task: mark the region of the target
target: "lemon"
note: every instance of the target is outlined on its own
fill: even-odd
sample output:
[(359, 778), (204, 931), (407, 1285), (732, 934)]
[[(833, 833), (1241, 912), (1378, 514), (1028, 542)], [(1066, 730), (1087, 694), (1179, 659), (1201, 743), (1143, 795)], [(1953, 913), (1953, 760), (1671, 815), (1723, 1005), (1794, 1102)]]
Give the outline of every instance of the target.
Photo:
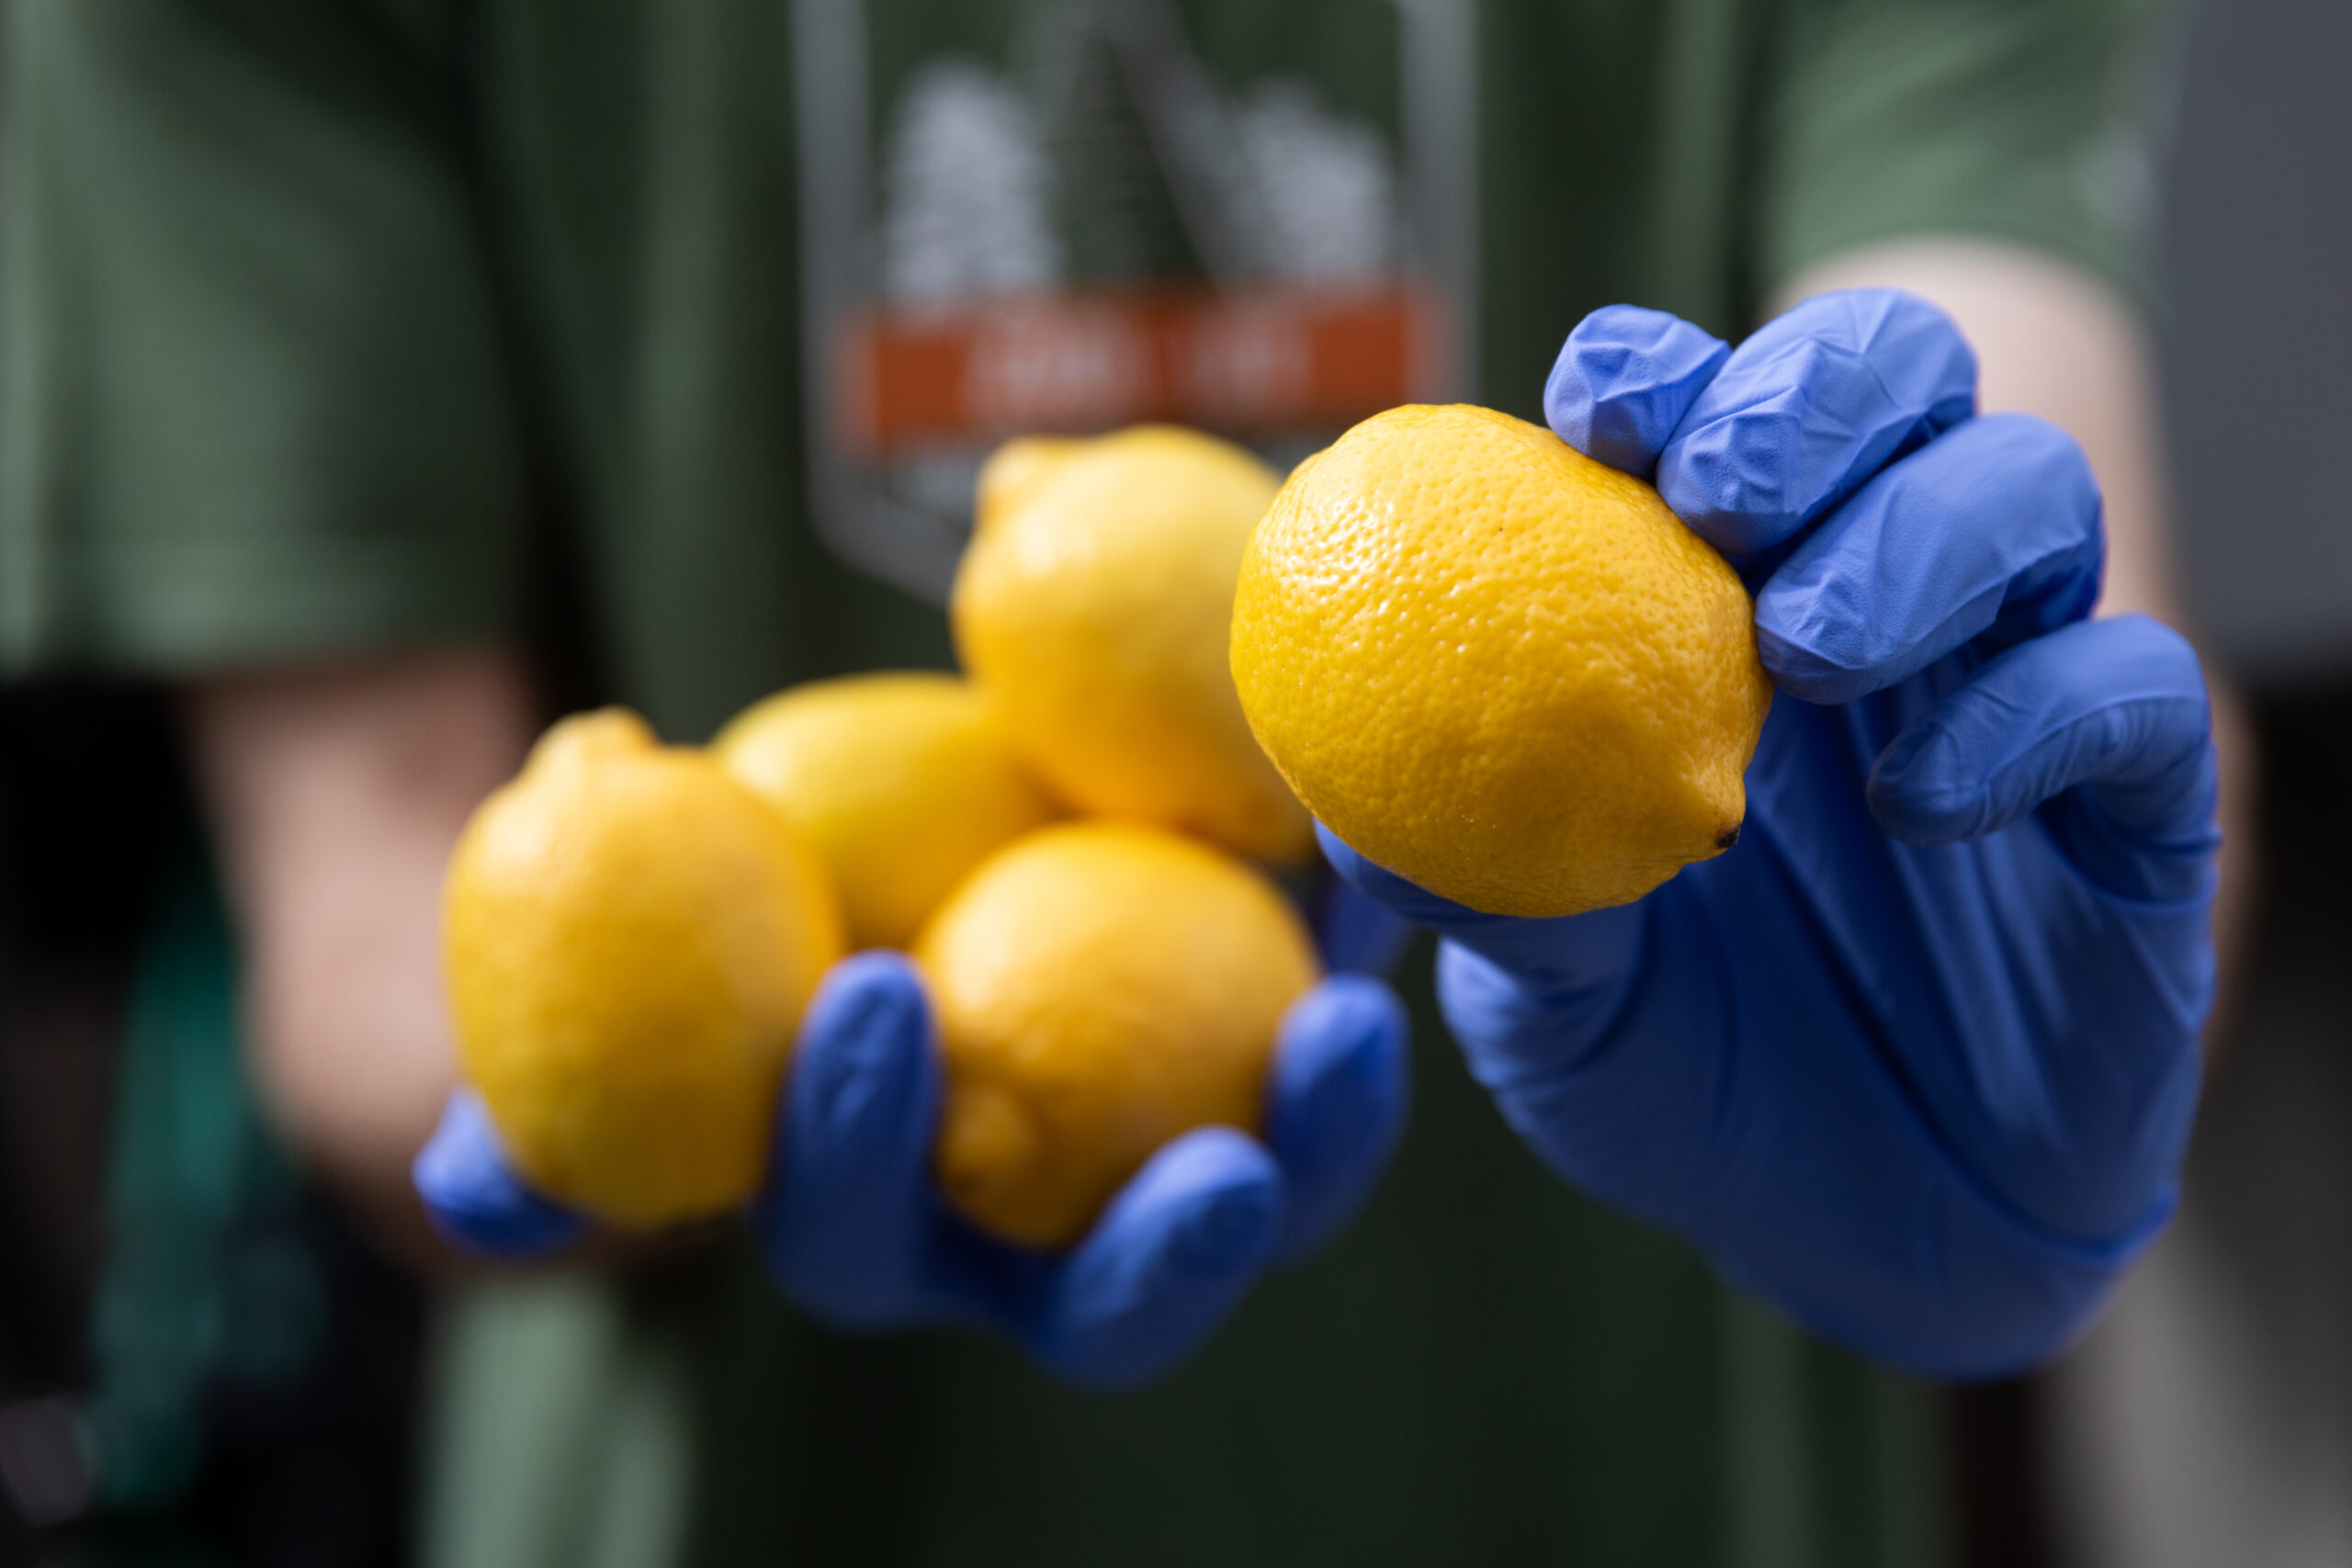
[(1307, 808), (1364, 856), (1416, 884), (1485, 913), (1549, 917), (1633, 901), (1690, 863), (1731, 846), (1745, 817), (1744, 779), (1771, 695), (1756, 648), (1750, 601), (1731, 567), (1676, 518), (1648, 484), (1584, 457), (1546, 430), (1483, 408), (1405, 406), (1366, 420), (1295, 471), (1252, 538), (1239, 576), (1231, 641), (1232, 670), (1253, 732)]
[(1279, 488), (1275, 475), (1248, 451), (1208, 436), (1170, 427), (1141, 426), (1090, 440), (1016, 440), (992, 457), (980, 480), (977, 531), (959, 569), (950, 608), (963, 664), (1000, 710), (1016, 748), (1052, 793), (1080, 812), (1190, 831), (1247, 856), (1285, 862), (1306, 852), (1311, 829), (1306, 815), (1249, 734), (1226, 658), (1236, 575), (1250, 532)]
[(992, 453), (978, 475), (976, 489), (976, 532), (986, 528), (992, 518), (1019, 505), (1064, 462), (1093, 444), (1091, 438), (1057, 436), (1027, 436), (1008, 441)]
[(969, 683), (955, 676), (925, 672), (883, 672), (809, 683), (765, 699), (729, 722), (713, 747), (729, 772), (784, 813), (823, 861), (841, 897), (853, 946), (905, 946), (946, 894), (987, 854), (1049, 820), (1052, 807), (1018, 762), (988, 705)]
[(1081, 1236), (1105, 1201), (1162, 1143), (1193, 1127), (1216, 1122), (1253, 1132), (1259, 1124), (1264, 1077), (1283, 1010), (1317, 976), (1313, 945), (1292, 907), (1258, 872), (1204, 845), (1147, 827), (1094, 821), (1056, 825), (1016, 843), (985, 863), (935, 916), (915, 949), (935, 1007), (947, 1077), (935, 1165), (944, 1193), (979, 1226), (1003, 1238), (1040, 1248), (1066, 1246)]
[(763, 1172), (779, 1081), (801, 1012), (823, 971), (842, 952), (841, 920), (820, 863), (782, 818), (702, 751), (662, 747), (634, 714), (613, 708), (561, 721), (539, 740), (520, 775), (484, 801), (461, 834), (444, 885), (444, 957), (462, 1074), (481, 1093), (510, 1159), (536, 1189), (619, 1227), (645, 1228), (716, 1213), (749, 1197)]

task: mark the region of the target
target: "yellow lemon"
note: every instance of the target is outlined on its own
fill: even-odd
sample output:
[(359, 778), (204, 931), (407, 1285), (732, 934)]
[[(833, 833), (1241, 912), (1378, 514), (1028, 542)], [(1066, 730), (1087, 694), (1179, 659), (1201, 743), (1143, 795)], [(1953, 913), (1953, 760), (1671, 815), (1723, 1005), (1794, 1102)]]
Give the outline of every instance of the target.
[(986, 701), (966, 681), (931, 672), (886, 672), (814, 682), (775, 695), (743, 712), (722, 731), (713, 747), (729, 771), (785, 814), (825, 863), (842, 902), (851, 943), (858, 947), (907, 945), (934, 908), (987, 854), (1051, 819), (1052, 807), (1019, 763)]
[(956, 637), (966, 667), (999, 709), (1017, 749), (1050, 790), (1078, 811), (1194, 832), (1244, 855), (1282, 862), (1305, 853), (1311, 829), (1306, 814), (1250, 737), (1226, 657), (1236, 576), (1250, 533), (1278, 490), (1277, 477), (1245, 449), (1172, 427), (1142, 426), (1090, 440), (1016, 440), (995, 455), (981, 477), (977, 533), (962, 561), (951, 603)]
[(1424, 887), (1486, 913), (1549, 917), (1628, 902), (1735, 841), (1745, 814), (1743, 780), (1771, 697), (1757, 652), (1749, 599), (1730, 566), (1677, 519), (1648, 484), (1584, 457), (1546, 430), (1479, 407), (1406, 406), (1364, 421), (1295, 472), (1253, 536), (1239, 577), (1231, 642), (1232, 670), (1253, 731), (1308, 809), (1363, 855)]
[(537, 743), (522, 773), (479, 807), (458, 843), (445, 883), (443, 953), (462, 1074), (481, 1093), (511, 1160), (537, 1189), (620, 1227), (649, 1227), (715, 1213), (748, 1198), (763, 1172), (780, 1078), (805, 1002), (842, 946), (841, 920), (820, 863), (780, 817), (700, 750), (663, 748), (634, 714), (610, 708), (560, 722)]
[(1265, 1074), (1283, 1011), (1318, 974), (1311, 941), (1288, 902), (1256, 871), (1202, 844), (1147, 827), (1096, 821), (1056, 825), (1018, 842), (985, 863), (935, 916), (915, 950), (935, 1007), (947, 1077), (936, 1160), (941, 1188), (955, 1205), (991, 1234), (1035, 1247), (1065, 1247), (1081, 1236), (1106, 1201), (1161, 1145), (1190, 1128), (1211, 1123), (1257, 1129)]
[(1008, 441), (992, 453), (978, 475), (976, 489), (976, 531), (986, 529), (993, 518), (1018, 505), (1067, 460), (1093, 444), (1093, 438), (1057, 436), (1027, 436)]

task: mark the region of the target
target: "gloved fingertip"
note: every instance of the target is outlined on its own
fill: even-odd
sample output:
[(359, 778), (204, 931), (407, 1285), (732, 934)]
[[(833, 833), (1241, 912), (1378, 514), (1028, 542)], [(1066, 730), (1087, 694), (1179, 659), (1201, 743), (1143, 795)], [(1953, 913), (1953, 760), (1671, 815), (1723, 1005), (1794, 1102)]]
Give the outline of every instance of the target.
[(1369, 1142), (1382, 1154), (1401, 1126), (1408, 1088), (1409, 1022), (1401, 1001), (1388, 987), (1366, 976), (1342, 976), (1327, 980), (1296, 1000), (1283, 1018), (1267, 1085), (1268, 1138), (1279, 1161), (1295, 1178)]
[(1668, 507), (1701, 536), (1729, 556), (1747, 557), (1787, 543), (1889, 462), (1970, 416), (1975, 405), (1975, 356), (1947, 314), (1923, 299), (1895, 289), (1838, 290), (1802, 301), (1747, 337), (1694, 402), (1658, 457), (1656, 484)]
[[(1812, 604), (1792, 605), (1798, 594), (1785, 591), (1775, 596), (1776, 581), (1757, 595), (1756, 627), (1758, 658), (1776, 690), (1816, 705), (1839, 705), (1876, 689), (1874, 672), (1846, 653), (1839, 634), (1847, 624), (1818, 613)], [(1826, 641), (1831, 645), (1826, 653), (1820, 645)], [(1823, 637), (1825, 622), (1831, 635)]]
[(2210, 702), (2195, 651), (2178, 633), (2142, 615), (2075, 622), (1994, 656), (1895, 739), (1872, 770), (1868, 794), (1872, 811), (1892, 834), (1912, 843), (1929, 844), (1981, 838), (2048, 807), (2044, 822), (2064, 855), (2099, 886), (2124, 897), (2157, 902), (2201, 898), (2209, 890), (2218, 831), (2214, 818), (2217, 783)]
[(1281, 1232), (1283, 1201), (1279, 1175), (1269, 1166), (1245, 1173), (1227, 1173), (1223, 1184), (1196, 1202), (1174, 1231), (1169, 1251), (1170, 1261), (1192, 1275), (1207, 1277), (1252, 1276), (1271, 1259)]
[(872, 949), (842, 960), (827, 974), (807, 1010), (786, 1089), (786, 1114), (778, 1120), (779, 1137), (805, 1137), (823, 1129), (867, 1120), (882, 1100), (920, 1100), (931, 1093), (935, 1076), (930, 1006), (917, 969), (905, 953)]
[(1015, 1329), (1035, 1356), (1066, 1381), (1094, 1389), (1129, 1388), (1158, 1376), (1191, 1352), (1237, 1304), (1276, 1252), (1283, 1222), (1285, 1197), (1282, 1175), (1270, 1154), (1254, 1140), (1229, 1127), (1195, 1128), (1159, 1149), (1117, 1195), (1077, 1248), (1056, 1265), (1040, 1307)]
[(1410, 921), (1336, 872), (1320, 890), (1312, 916), (1317, 946), (1328, 971), (1381, 976), (1391, 972), (1401, 959), (1414, 933)]
[(1480, 918), (1462, 906), (1422, 888), (1362, 855), (1318, 820), (1315, 830), (1323, 854), (1337, 874), (1368, 897), (1413, 923), (1442, 927), (1453, 920)]
[(1281, 1171), (1262, 1144), (1234, 1128), (1212, 1125), (1193, 1129), (1159, 1148), (1114, 1199), (1073, 1256), (1074, 1267), (1107, 1274), (1125, 1269), (1138, 1280), (1148, 1276), (1152, 1295), (1181, 1287), (1180, 1280), (1201, 1281), (1255, 1275), (1272, 1255), (1279, 1231), (1284, 1196)]
[(1293, 1260), (1314, 1251), (1341, 1227), (1369, 1196), (1402, 1137), (1410, 1104), (1409, 1024), (1402, 1001), (1385, 986), (1361, 976), (1338, 976), (1325, 982), (1294, 1003), (1284, 1019), (1267, 1087), (1266, 1141), (1287, 1182), (1287, 1214), (1281, 1256)]
[(1791, 392), (1778, 392), (1747, 406), (1717, 413), (1670, 439), (1657, 463), (1657, 488), (1671, 512), (1716, 549), (1735, 558), (1770, 549), (1790, 540), (1830, 502), (1835, 492), (1811, 493), (1794, 488), (1786, 455), (1804, 447), (1805, 400)]
[(1967, 776), (1952, 736), (1939, 725), (1930, 720), (1914, 723), (1889, 744), (1873, 766), (1866, 784), (1866, 801), (1874, 818), (1894, 839), (1917, 848), (1962, 842), (1988, 831), (1990, 807), (1983, 780)]
[(2028, 415), (1995, 414), (1964, 422), (1870, 477), (1781, 562), (1756, 590), (1754, 620), (1759, 657), (1778, 689), (1804, 701), (1836, 705), (1894, 685), (1973, 641), (1985, 650), (2046, 633), (2086, 615), (2097, 592), (2102, 551), (2098, 492), (2077, 444), (2059, 428)]
[(485, 1105), (472, 1090), (462, 1089), (453, 1093), (435, 1133), (412, 1163), (412, 1180), (435, 1233), (456, 1247), (486, 1256), (517, 1260), (551, 1254), (585, 1235), (591, 1226), (583, 1217), (530, 1190), (506, 1160)]
[(1282, 1026), (1283, 1051), (1307, 1047), (1312, 1041), (1336, 1055), (1359, 1055), (1368, 1048), (1401, 1050), (1408, 1027), (1402, 1003), (1388, 985), (1367, 976), (1341, 975), (1328, 978), (1301, 996), (1285, 1013)]
[(771, 1272), (806, 1306), (836, 1324), (884, 1322), (902, 1304), (927, 1224), (930, 1146), (937, 1122), (942, 1080), (928, 1001), (913, 963), (901, 953), (876, 949), (852, 955), (832, 966), (809, 1006), (786, 1079), (768, 1176), (750, 1209)]
[(1622, 470), (1647, 478), (1679, 421), (1729, 356), (1729, 346), (1695, 325), (1666, 312), (1619, 304), (1591, 312), (1570, 333), (1547, 379), (1544, 402), (1548, 424), (1563, 440), (1592, 458)]
[(1368, 877), (1374, 874), (1387, 874), (1356, 852), (1318, 818), (1313, 825), (1319, 850), (1335, 873), (1362, 890)]
[(809, 1005), (802, 1028), (803, 1038), (823, 1037), (887, 1043), (928, 1026), (928, 1005), (918, 969), (907, 954), (886, 948), (855, 953), (839, 962), (826, 974)]

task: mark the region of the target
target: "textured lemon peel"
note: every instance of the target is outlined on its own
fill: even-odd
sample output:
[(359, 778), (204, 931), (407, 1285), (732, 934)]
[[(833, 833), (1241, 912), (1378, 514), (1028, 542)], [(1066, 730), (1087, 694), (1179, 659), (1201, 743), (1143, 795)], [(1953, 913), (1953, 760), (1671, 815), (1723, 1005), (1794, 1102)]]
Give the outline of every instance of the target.
[(1227, 660), (1234, 581), (1250, 532), (1279, 488), (1275, 476), (1248, 451), (1211, 437), (1166, 426), (1142, 426), (1087, 441), (1016, 442), (984, 470), (980, 525), (958, 571), (950, 607), (963, 664), (994, 703), (1020, 755), (1059, 802), (1079, 812), (1188, 831), (1252, 858), (1283, 863), (1303, 857), (1312, 844), (1307, 817), (1249, 733)]
[(984, 865), (942, 909), (915, 949), (933, 997), (947, 1077), (937, 1156), (942, 1190), (975, 1223), (1001, 1237), (1040, 1248), (1066, 1246), (1081, 1235), (1112, 1193), (1160, 1145), (1192, 1127), (1213, 1122), (1256, 1130), (1267, 1066), (1283, 1010), (1318, 973), (1311, 941), (1290, 903), (1260, 874), (1204, 845), (1149, 828), (1099, 821), (1057, 825), (1019, 842)]
[(444, 960), (462, 1075), (481, 1095), (508, 1156), (533, 1188), (620, 1228), (649, 1228), (725, 1211), (750, 1196), (765, 1165), (776, 1090), (800, 1014), (821, 973), (842, 950), (840, 919), (820, 865), (776, 815), (698, 751), (661, 747), (635, 715), (611, 709), (566, 720), (545, 736), (520, 774), (477, 810), (453, 855), (444, 895)]
[(905, 946), (951, 890), (989, 853), (1051, 819), (1055, 808), (1020, 763), (998, 717), (978, 690), (959, 677), (933, 671), (888, 671), (807, 683), (765, 699), (729, 721), (712, 747), (729, 771), (791, 820), (826, 864), (842, 901), (854, 947)]
[(1496, 412), (1460, 406), (1399, 408), (1363, 423), (1294, 474), (1254, 535), (1240, 574), (1231, 649), (1235, 676), (1253, 733), (1308, 809), (1361, 852), (1422, 886), (1488, 913), (1554, 916), (1635, 899), (1687, 863), (1718, 853), (1745, 814), (1741, 779), (1770, 702), (1745, 592), (1725, 562), (1672, 516), (1647, 484), (1585, 458), (1547, 432)]

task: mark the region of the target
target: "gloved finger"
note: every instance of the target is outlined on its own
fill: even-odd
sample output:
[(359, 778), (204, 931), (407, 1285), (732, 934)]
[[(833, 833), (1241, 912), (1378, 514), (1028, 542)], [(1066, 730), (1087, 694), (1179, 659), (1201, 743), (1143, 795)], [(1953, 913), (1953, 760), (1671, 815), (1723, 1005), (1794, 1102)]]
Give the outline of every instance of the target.
[(2217, 774), (2207, 694), (2197, 655), (2183, 637), (2147, 616), (2129, 615), (2073, 626), (2011, 649), (1985, 664), (1968, 683), (1928, 711), (1890, 744), (1874, 767), (1867, 791), (1872, 812), (1894, 836), (1915, 844), (1950, 843), (1996, 832), (2070, 790), (2075, 809), (2051, 817), (2052, 829), (2086, 876), (2117, 895), (2153, 901), (2189, 900), (2208, 892), (2215, 847)]
[(1949, 317), (1924, 299), (1894, 289), (1856, 289), (1816, 296), (1769, 322), (1739, 345), (1696, 399), (1659, 457), (1656, 483), (1668, 506), (1701, 536), (1728, 554), (1745, 555), (1782, 544), (1842, 501), (1884, 465), (1972, 416), (1975, 407), (1976, 358)]
[(1327, 971), (1376, 976), (1391, 974), (1413, 934), (1410, 923), (1337, 873), (1321, 877), (1312, 897), (1309, 917), (1319, 953)]
[(1877, 474), (1800, 545), (1760, 588), (1755, 600), (1758, 649), (1766, 668), (1781, 688), (1811, 702), (1838, 704), (1898, 682), (1983, 633), (2001, 647), (2087, 616), (2098, 594), (2104, 554), (2100, 491), (2078, 444), (2053, 423), (2021, 414), (1998, 414), (1973, 420)]
[(1700, 328), (1666, 312), (1619, 304), (1592, 311), (1570, 332), (1546, 382), (1544, 409), (1551, 430), (1587, 456), (1623, 471), (1648, 478), (1677, 425), (1731, 355), (1730, 346)]
[(1272, 1156), (1254, 1140), (1227, 1127), (1198, 1128), (1162, 1147), (1118, 1194), (1075, 1251), (1052, 1272), (1024, 1335), (1032, 1353), (1051, 1371), (1071, 1382), (1100, 1388), (1129, 1386), (1148, 1379), (1182, 1359), (1227, 1315), (1271, 1261), (1282, 1239), (1284, 1199), (1283, 1178)]
[(879, 1327), (903, 1321), (912, 1312), (930, 1214), (930, 1153), (941, 1098), (941, 1073), (927, 999), (912, 963), (899, 953), (877, 950), (854, 954), (829, 972), (808, 1010), (784, 1096), (768, 1182), (754, 1204), (752, 1221), (770, 1268), (788, 1293), (813, 1314), (842, 1327)]
[(1368, 897), (1414, 924), (1445, 931), (1459, 924), (1491, 919), (1425, 890), (1363, 856), (1318, 820), (1315, 828), (1319, 848), (1338, 876)]
[(1363, 1205), (1393, 1154), (1405, 1128), (1409, 1101), (1409, 1030), (1404, 1006), (1387, 986), (1363, 976), (1344, 976), (1325, 981), (1292, 1005), (1283, 1020), (1266, 1089), (1267, 1144), (1286, 1181), (1286, 1219), (1279, 1255), (1286, 1261), (1302, 1258), (1321, 1246)]
[(461, 1088), (452, 1094), (435, 1131), (412, 1164), (412, 1179), (435, 1232), (453, 1245), (467, 1251), (517, 1261), (552, 1254), (584, 1235), (591, 1226), (584, 1217), (530, 1190), (507, 1161), (483, 1102), (474, 1091)]
[(1316, 832), (1326, 858), (1341, 876), (1412, 923), (1435, 931), (1453, 943), (1483, 956), (1504, 970), (1580, 1005), (1602, 1006), (1623, 987), (1638, 955), (1640, 924), (1636, 905), (1555, 919), (1531, 919), (1482, 913), (1430, 892), (1365, 858), (1318, 822)]

